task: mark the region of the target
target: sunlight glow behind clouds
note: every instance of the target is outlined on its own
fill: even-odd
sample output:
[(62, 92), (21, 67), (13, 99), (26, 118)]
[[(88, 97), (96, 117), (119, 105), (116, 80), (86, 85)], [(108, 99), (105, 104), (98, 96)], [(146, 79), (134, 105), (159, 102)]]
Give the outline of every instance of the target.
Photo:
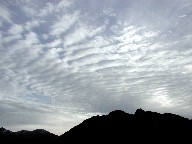
[[(96, 0), (90, 1), (85, 0), (75, 1), (56, 1), (52, 2), (42, 1), (24, 1), (20, 0), (15, 3), (4, 1), (0, 2), (0, 8), (3, 12), (0, 16), (1, 41), (0, 42), (0, 101), (2, 105), (0, 107), (0, 125), (4, 126), (13, 130), (43, 128), (55, 133), (60, 134), (66, 131), (86, 118), (96, 114), (100, 114), (107, 113), (115, 109), (122, 109), (132, 114), (139, 107), (149, 110), (161, 112), (171, 112), (192, 118), (192, 100), (191, 95), (192, 77), (192, 43), (191, 45), (192, 35), (191, 8), (192, 2), (187, 0), (179, 1), (175, 0), (170, 3), (165, 0), (160, 2), (148, 0), (147, 1), (117, 0), (106, 0), (102, 3)], [(29, 118), (21, 119), (29, 115), (28, 113), (32, 113)], [(30, 117), (34, 117), (33, 121)]]

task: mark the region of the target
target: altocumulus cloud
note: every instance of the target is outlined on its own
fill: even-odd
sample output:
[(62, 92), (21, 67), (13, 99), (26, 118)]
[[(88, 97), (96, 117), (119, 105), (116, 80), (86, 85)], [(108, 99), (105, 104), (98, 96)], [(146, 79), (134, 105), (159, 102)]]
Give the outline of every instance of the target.
[(192, 90), (192, 28), (191, 30), (192, 22), (191, 8), (192, 4), (190, 0), (157, 1), (145, 0), (147, 1), (131, 0), (84, 0), (74, 1), (70, 0), (58, 1), (34, 1), (30, 0), (6, 1), (0, 1), (1, 12), (0, 17), (0, 84), (0, 125), (13, 130), (43, 128), (57, 134), (63, 133), (87, 118), (97, 114), (104, 114), (116, 109), (121, 109), (130, 113), (134, 113), (137, 108), (161, 112), (172, 112), (192, 119), (192, 98), (191, 94)]

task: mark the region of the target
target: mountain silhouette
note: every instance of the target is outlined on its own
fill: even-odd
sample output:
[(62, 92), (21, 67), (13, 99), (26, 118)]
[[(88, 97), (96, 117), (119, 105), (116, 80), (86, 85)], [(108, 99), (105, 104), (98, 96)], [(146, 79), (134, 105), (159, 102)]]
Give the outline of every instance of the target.
[(21, 144), (44, 144), (44, 143), (48, 144), (52, 144), (56, 142), (58, 136), (51, 133), (45, 130), (41, 129), (37, 129), (33, 131), (29, 131), (23, 130), (16, 132), (12, 132), (9, 130), (4, 129), (6, 128), (0, 128), (0, 143), (2, 142), (6, 144), (12, 143), (12, 144), (16, 143)]
[(57, 136), (44, 130), (25, 131), (25, 130), (20, 131), (16, 132), (12, 132), (3, 128), (0, 128), (0, 141), (6, 141), (6, 143), (23, 143), (27, 144), (38, 143), (44, 144), (43, 143), (49, 144), (54, 143), (62, 144), (79, 142), (77, 143), (93, 143), (97, 142), (102, 143), (124, 143), (122, 142), (131, 143), (146, 142), (150, 143), (165, 142), (186, 142), (190, 141), (191, 136), (192, 124), (192, 120), (174, 114), (168, 113), (161, 114), (156, 112), (146, 111), (141, 109), (137, 109), (135, 114), (129, 114), (125, 112), (120, 110), (116, 110), (111, 112), (107, 115), (103, 115), (101, 116), (97, 115), (85, 120), (80, 124), (74, 127), (60, 136)]

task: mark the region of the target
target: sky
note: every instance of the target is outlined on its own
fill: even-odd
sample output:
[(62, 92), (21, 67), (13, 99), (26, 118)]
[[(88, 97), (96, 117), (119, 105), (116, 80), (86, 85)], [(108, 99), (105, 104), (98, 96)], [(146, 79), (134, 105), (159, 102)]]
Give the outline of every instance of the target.
[(111, 111), (118, 109), (122, 110), (128, 113), (134, 113), (138, 108), (163, 113), (167, 112), (176, 114), (192, 119), (192, 20), (192, 0), (65, 0), (61, 1), (57, 0), (1, 0), (0, 3), (0, 115), (0, 126), (4, 127), (13, 131), (17, 131), (23, 129), (29, 130), (40, 129), (44, 129), (59, 135), (67, 131), (84, 120), (92, 116), (107, 114)]

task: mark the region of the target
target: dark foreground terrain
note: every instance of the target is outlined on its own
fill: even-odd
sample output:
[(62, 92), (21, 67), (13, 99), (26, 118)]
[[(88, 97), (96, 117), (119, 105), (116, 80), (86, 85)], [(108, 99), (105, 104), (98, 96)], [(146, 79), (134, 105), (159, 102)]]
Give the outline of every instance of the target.
[(152, 143), (159, 143), (174, 142), (191, 143), (192, 133), (192, 120), (187, 119), (182, 117), (178, 115), (168, 113), (160, 114), (155, 112), (145, 111), (141, 109), (137, 109), (135, 114), (129, 114), (124, 112), (120, 110), (116, 110), (111, 112), (107, 115), (99, 116), (95, 116), (88, 119), (84, 121), (67, 132), (60, 136), (55, 135), (47, 131), (38, 129), (33, 131), (26, 131), (24, 130), (16, 132), (12, 132), (3, 128), (0, 128), (0, 143), (5, 144), (9, 143), (30, 144), (55, 144), (75, 143), (75, 142), (82, 143), (93, 143), (97, 142), (102, 143), (136, 143), (140, 142), (145, 143), (145, 142)]

